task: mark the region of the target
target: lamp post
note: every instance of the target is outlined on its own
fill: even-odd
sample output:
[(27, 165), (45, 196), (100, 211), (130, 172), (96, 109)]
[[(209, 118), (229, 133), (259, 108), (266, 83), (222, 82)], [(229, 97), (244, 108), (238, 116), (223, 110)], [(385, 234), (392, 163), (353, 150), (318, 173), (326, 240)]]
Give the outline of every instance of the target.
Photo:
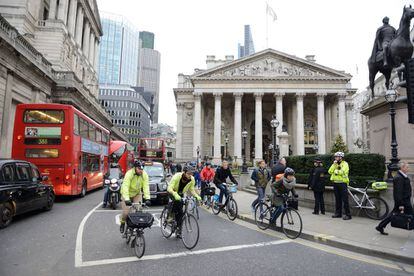
[(395, 110), (395, 103), (398, 97), (397, 91), (393, 89), (388, 89), (385, 95), (385, 99), (390, 105), (391, 128), (391, 156), (390, 163), (388, 166), (388, 181), (391, 181), (393, 177), (392, 173), (398, 171), (399, 167), (398, 162), (399, 164), (398, 153), (398, 145), (396, 137), (395, 120), (396, 111)]
[(272, 149), (272, 159), (273, 165), (276, 164), (277, 159), (279, 158), (276, 153), (276, 150), (278, 146), (276, 144), (276, 130), (280, 123), (276, 118), (275, 114), (274, 116), (273, 114), (271, 122), (273, 138)]
[(200, 152), (200, 148), (198, 145), (196, 150), (197, 152), (197, 158), (196, 163), (197, 161), (196, 167), (198, 167), (199, 161)]
[(270, 164), (274, 161), (272, 161), (273, 157), (274, 148), (273, 144), (269, 144), (268, 149), (269, 149), (268, 153), (269, 161), (268, 159), (269, 165), (270, 166), (272, 165)]
[(228, 145), (229, 139), (227, 134), (225, 137), (225, 159), (228, 159)]
[(243, 173), (247, 173), (247, 169), (246, 156), (246, 141), (248, 134), (247, 130), (245, 128), (242, 133), (243, 143), (244, 151), (243, 158), (242, 171)]

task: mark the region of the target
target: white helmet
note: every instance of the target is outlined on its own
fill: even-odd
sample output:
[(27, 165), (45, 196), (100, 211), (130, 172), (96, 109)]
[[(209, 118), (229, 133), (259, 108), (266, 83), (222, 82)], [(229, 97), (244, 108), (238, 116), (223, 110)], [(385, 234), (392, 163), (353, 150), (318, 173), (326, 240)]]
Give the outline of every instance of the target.
[(339, 157), (343, 158), (345, 154), (342, 152), (336, 152), (334, 155), (334, 157)]

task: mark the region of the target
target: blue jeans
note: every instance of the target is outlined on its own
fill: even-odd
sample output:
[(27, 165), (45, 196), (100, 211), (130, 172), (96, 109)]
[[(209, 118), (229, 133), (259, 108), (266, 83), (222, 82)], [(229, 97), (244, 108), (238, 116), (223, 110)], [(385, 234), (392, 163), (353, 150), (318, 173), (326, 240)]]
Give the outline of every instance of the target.
[(222, 203), (223, 196), (226, 195), (226, 199), (228, 195), (227, 186), (222, 184), (216, 184), (216, 186), (219, 190), (220, 189), (219, 199), (219, 203)]
[(109, 199), (108, 196), (109, 198), (109, 186), (107, 186), (104, 194), (103, 204), (107, 204), (107, 203)]
[(276, 220), (280, 215), (283, 211), (284, 208), (283, 205), (279, 205), (281, 206), (276, 206), (275, 205), (276, 209), (272, 215), (271, 219), (271, 223), (275, 222)]
[[(258, 197), (252, 202), (252, 208), (255, 208), (257, 204), (263, 202), (265, 195), (265, 188), (263, 187), (256, 187)], [(263, 208), (261, 204), (260, 207), (260, 212), (263, 212)]]

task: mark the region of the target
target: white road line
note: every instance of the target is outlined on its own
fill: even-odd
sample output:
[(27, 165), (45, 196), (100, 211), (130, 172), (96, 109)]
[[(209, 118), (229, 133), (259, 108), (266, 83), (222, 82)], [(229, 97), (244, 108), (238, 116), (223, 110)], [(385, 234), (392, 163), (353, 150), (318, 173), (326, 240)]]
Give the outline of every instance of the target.
[(177, 253), (167, 254), (156, 254), (152, 255), (144, 256), (140, 259), (133, 257), (128, 257), (112, 259), (107, 259), (92, 261), (87, 261), (82, 263), (80, 267), (86, 267), (102, 265), (122, 263), (141, 261), (150, 260), (156, 260), (182, 257), (194, 255), (200, 255), (212, 253), (238, 250), (250, 248), (255, 248), (268, 246), (282, 244), (292, 242), (289, 240), (276, 240), (278, 241), (264, 242), (252, 244), (238, 245), (221, 247), (215, 248), (205, 249), (194, 251), (186, 251)]
[[(121, 213), (122, 211), (121, 209), (117, 210), (112, 210), (98, 209), (100, 210), (96, 210), (95, 213), (99, 213), (112, 212), (116, 212)], [(147, 212), (151, 212), (149, 213), (156, 212), (160, 212), (164, 210), (162, 209), (146, 209), (143, 211)]]
[(87, 220), (97, 208), (98, 208), (103, 204), (101, 203), (100, 203), (90, 211), (88, 213), (82, 220), (79, 226), (77, 234), (75, 252), (75, 267), (81, 267), (82, 265), (82, 246), (83, 232), (85, 224)]

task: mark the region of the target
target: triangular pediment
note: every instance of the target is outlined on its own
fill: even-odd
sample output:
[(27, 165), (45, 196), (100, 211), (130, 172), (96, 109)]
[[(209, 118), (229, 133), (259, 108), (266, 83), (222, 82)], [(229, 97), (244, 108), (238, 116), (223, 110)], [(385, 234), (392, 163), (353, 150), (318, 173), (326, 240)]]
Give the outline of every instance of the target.
[(350, 79), (351, 75), (318, 64), (310, 61), (293, 56), (272, 49), (268, 49), (252, 55), (226, 63), (220, 66), (212, 68), (208, 70), (199, 72), (191, 77), (194, 78), (228, 78), (259, 77), (287, 77), (328, 78), (339, 78)]

